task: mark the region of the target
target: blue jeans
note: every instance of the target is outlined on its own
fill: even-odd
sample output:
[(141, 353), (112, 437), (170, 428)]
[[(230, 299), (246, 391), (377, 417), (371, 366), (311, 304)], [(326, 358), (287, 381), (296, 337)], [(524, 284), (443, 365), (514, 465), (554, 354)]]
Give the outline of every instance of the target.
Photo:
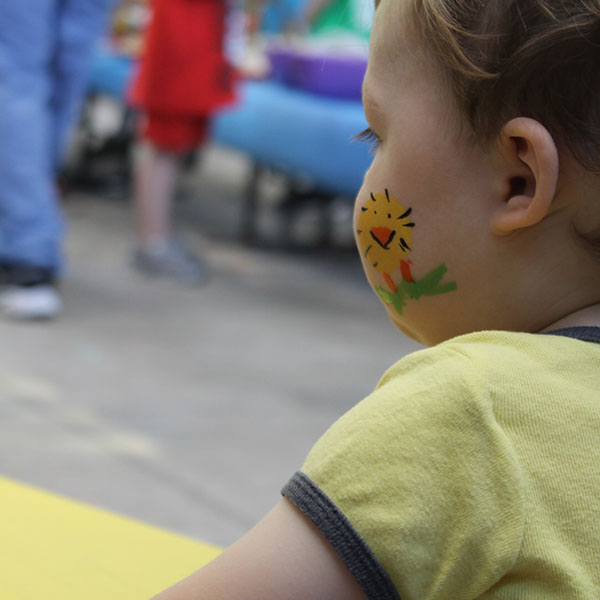
[(62, 159), (70, 127), (76, 118), (86, 89), (88, 70), (98, 38), (106, 26), (108, 12), (113, 0), (0, 0), (0, 262), (21, 263), (59, 271), (62, 263), (61, 249), (64, 227), (55, 188), (55, 176)]

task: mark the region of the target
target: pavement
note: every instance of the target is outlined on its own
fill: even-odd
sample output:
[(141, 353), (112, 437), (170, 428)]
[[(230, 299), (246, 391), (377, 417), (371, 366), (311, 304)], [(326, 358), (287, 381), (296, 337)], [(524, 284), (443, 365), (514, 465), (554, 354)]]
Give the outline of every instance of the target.
[[(228, 545), (246, 531), (279, 500), (279, 489), (301, 465), (308, 450), (332, 422), (368, 394), (386, 368), (418, 346), (396, 331), (364, 279), (356, 252), (352, 248), (349, 204), (336, 206), (336, 246), (328, 250), (310, 249), (310, 236), (317, 219), (308, 208), (298, 221), (298, 236), (307, 240), (305, 252), (243, 246), (236, 237), (245, 178), (249, 167), (243, 157), (212, 146), (197, 168), (183, 177), (176, 217), (189, 242), (207, 257), (213, 273), (208, 285), (193, 289), (143, 277), (131, 270), (132, 220), (128, 200), (72, 191), (65, 204), (69, 229), (67, 249), (70, 264), (62, 288), (66, 311), (57, 321), (43, 323), (0, 322), (0, 474), (215, 544)], [(265, 182), (261, 225), (265, 239), (278, 225), (273, 200), (281, 181)]]

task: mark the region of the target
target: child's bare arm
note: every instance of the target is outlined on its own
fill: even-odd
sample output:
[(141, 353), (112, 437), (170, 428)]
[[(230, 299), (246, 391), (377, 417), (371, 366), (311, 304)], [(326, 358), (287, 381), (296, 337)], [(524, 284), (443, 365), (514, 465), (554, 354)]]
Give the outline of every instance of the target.
[(315, 600), (325, 598), (329, 600), (364, 600), (364, 596), (358, 584), (330, 545), (312, 523), (289, 500), (283, 499), (258, 525), (207, 566), (176, 585), (156, 596), (154, 600), (189, 600), (202, 598), (202, 600)]

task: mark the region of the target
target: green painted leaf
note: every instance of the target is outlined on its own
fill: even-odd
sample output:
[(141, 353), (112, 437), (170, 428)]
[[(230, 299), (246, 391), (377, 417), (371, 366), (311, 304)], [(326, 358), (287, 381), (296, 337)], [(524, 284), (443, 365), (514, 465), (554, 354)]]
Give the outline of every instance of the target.
[(441, 264), (419, 280), (409, 282), (402, 280), (397, 286), (397, 291), (394, 293), (382, 287), (375, 288), (377, 292), (385, 304), (393, 305), (398, 313), (401, 315), (408, 299), (416, 300), (423, 296), (435, 296), (451, 292), (456, 290), (457, 286), (456, 282), (452, 282), (440, 283), (447, 271), (446, 264)]

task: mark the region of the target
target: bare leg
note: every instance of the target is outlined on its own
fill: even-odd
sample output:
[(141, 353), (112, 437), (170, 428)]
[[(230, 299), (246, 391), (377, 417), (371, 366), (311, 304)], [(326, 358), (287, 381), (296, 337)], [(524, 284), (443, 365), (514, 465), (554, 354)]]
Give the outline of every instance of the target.
[(140, 247), (146, 247), (163, 243), (172, 236), (172, 224), (171, 213), (179, 168), (179, 155), (161, 150), (149, 142), (145, 141), (141, 145), (136, 162), (134, 189), (134, 204), (136, 219), (136, 236)]
[(136, 234), (137, 248), (134, 255), (134, 265), (140, 270), (150, 275), (168, 278), (186, 284), (197, 284), (205, 282), (207, 278), (207, 268), (197, 256), (173, 235), (172, 214), (174, 196), (179, 170), (180, 154), (161, 150), (148, 141), (142, 141), (137, 158), (134, 179), (134, 203), (136, 222)]

